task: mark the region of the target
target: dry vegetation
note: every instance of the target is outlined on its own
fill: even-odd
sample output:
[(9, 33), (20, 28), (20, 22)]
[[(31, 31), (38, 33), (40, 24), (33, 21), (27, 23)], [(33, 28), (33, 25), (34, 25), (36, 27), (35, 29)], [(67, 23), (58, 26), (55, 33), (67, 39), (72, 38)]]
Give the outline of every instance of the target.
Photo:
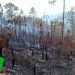
[(2, 49), (4, 48), (8, 48), (9, 44), (9, 40), (11, 36), (11, 33), (7, 32), (9, 31), (3, 32), (4, 31), (0, 32), (0, 55), (2, 55)]

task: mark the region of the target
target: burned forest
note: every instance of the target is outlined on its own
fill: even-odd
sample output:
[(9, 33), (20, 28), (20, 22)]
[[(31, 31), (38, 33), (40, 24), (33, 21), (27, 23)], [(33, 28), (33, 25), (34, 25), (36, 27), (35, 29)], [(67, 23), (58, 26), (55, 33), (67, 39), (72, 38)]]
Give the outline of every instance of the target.
[[(20, 0), (14, 1), (16, 0), (10, 0), (10, 2), (6, 2), (3, 0), (4, 2), (4, 4), (1, 0), (0, 5), (0, 57), (4, 57), (5, 59), (2, 70), (0, 73), (0, 75), (75, 75), (75, 21), (75, 1), (72, 0), (72, 2), (67, 0), (48, 0), (50, 1), (44, 0), (38, 0), (32, 1), (34, 0), (29, 1), (23, 0), (21, 3)], [(70, 5), (68, 4), (69, 2), (70, 4)], [(44, 5), (45, 3), (46, 5), (46, 6)], [(9, 0), (5, 0), (7, 1)], [(25, 2), (25, 6), (24, 4)], [(60, 6), (59, 4), (60, 2)]]

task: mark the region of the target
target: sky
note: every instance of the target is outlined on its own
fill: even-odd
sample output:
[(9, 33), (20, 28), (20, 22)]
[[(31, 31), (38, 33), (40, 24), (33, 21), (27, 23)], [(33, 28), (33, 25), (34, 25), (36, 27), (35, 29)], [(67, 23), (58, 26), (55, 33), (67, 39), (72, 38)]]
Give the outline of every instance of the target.
[[(56, 1), (54, 5), (51, 5), (47, 2), (50, 0), (0, 0), (0, 3), (2, 4), (2, 8), (5, 4), (6, 3), (11, 2), (15, 4), (15, 5), (19, 7), (19, 9), (23, 9), (25, 15), (29, 15), (29, 14), (31, 7), (34, 7), (36, 11), (37, 15), (38, 17), (39, 15), (39, 17), (44, 15), (45, 12), (47, 16), (48, 14), (50, 16), (51, 15), (55, 15), (63, 12), (63, 0), (57, 0), (57, 3)], [(65, 7), (65, 11), (71, 10), (70, 9), (71, 7), (75, 5), (75, 0), (65, 0), (65, 4), (66, 2)]]

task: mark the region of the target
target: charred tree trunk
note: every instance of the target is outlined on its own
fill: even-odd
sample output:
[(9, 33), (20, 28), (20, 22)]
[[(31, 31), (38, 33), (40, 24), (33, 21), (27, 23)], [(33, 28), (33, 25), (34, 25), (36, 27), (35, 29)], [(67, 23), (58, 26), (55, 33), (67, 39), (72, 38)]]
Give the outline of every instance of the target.
[(0, 56), (2, 56), (2, 48), (0, 48)]

